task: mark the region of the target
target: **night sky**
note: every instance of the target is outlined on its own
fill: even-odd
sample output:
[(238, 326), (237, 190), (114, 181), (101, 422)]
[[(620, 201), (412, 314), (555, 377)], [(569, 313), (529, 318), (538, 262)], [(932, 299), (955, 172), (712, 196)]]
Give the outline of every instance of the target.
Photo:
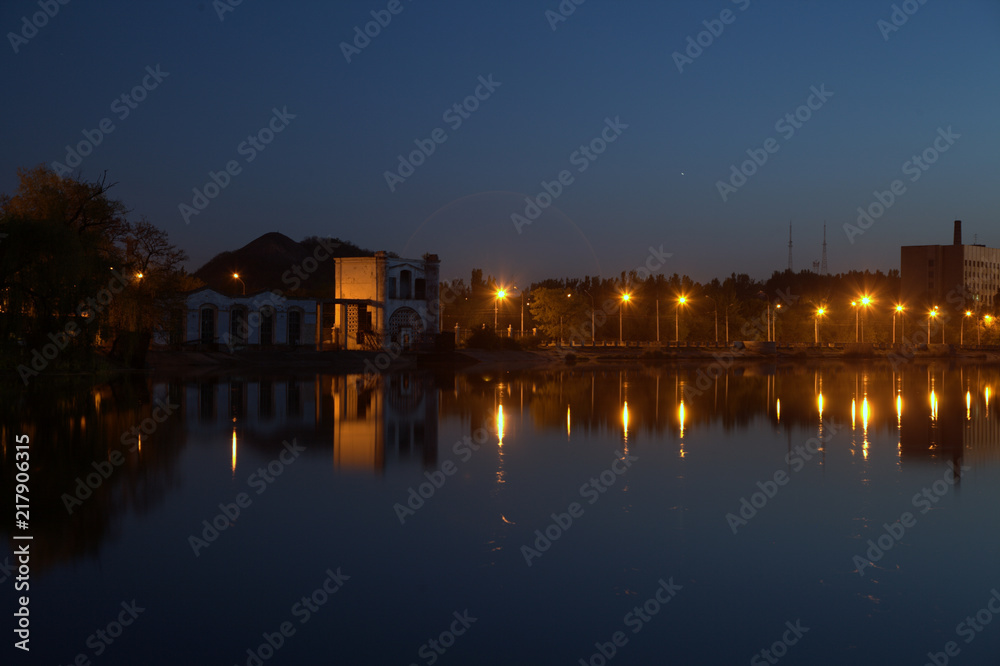
[[(444, 278), (465, 277), (477, 266), (511, 284), (563, 276), (612, 275), (647, 264), (651, 247), (667, 255), (660, 270), (705, 280), (739, 271), (760, 279), (786, 267), (789, 219), (793, 223), (795, 270), (820, 260), (823, 220), (827, 222), (829, 270), (899, 268), (899, 245), (951, 243), (951, 221), (962, 218), (966, 241), (1000, 246), (998, 207), (1000, 4), (994, 0), (904, 2), (894, 3), (871, 1), (562, 2), (526, 2), (506, 0), (459, 3), (378, 0), (323, 2), (186, 2), (43, 0), (59, 10), (36, 31), (21, 21), (42, 11), (37, 0), (2, 2), (4, 125), (0, 191), (13, 192), (18, 166), (73, 164), (66, 147), (101, 139), (73, 170), (92, 180), (107, 169), (117, 197), (164, 230), (190, 254), (189, 269), (272, 230), (295, 238), (324, 234), (408, 256), (439, 253)], [(896, 180), (899, 195), (867, 229), (849, 239), (845, 229)], [(544, 180), (558, 197), (528, 225), (526, 198), (545, 193)], [(227, 186), (200, 203), (193, 194), (230, 164), (234, 174), (217, 175)], [(722, 193), (720, 187), (753, 154), (766, 163), (744, 165), (753, 175)], [(419, 147), (426, 148), (412, 172), (399, 163)], [(917, 166), (910, 161), (928, 150), (935, 163)], [(196, 215), (180, 208), (208, 202)]]

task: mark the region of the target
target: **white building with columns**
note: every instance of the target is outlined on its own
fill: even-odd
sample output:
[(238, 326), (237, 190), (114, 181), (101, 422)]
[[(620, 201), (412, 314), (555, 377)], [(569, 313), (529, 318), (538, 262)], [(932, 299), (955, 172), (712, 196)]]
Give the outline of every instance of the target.
[(269, 291), (232, 297), (204, 287), (187, 294), (182, 324), (184, 345), (189, 345), (226, 347), (232, 349), (247, 347), (265, 348), (283, 346), (317, 349), (319, 339), (319, 305), (315, 299), (289, 299)]

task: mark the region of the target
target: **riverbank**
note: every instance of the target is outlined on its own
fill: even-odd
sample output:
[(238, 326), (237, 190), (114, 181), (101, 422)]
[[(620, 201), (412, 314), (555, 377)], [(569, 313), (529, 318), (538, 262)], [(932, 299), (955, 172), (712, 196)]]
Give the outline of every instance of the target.
[(466, 349), (449, 352), (414, 352), (392, 356), (384, 352), (291, 350), (227, 352), (153, 351), (147, 355), (148, 368), (158, 374), (182, 374), (186, 376), (229, 374), (235, 371), (249, 371), (261, 374), (295, 374), (309, 372), (340, 374), (408, 370), (420, 368), (481, 371), (522, 370), (580, 365), (609, 366), (644, 364), (698, 364), (721, 362), (727, 365), (768, 363), (791, 364), (835, 360), (848, 362), (867, 361), (912, 362), (947, 361), (961, 363), (1000, 363), (1000, 352), (968, 349), (957, 350), (945, 345), (934, 345), (921, 349), (884, 348), (878, 349), (869, 346), (850, 345), (840, 348), (801, 346), (777, 347), (776, 351), (706, 347), (544, 347), (532, 350), (488, 350)]

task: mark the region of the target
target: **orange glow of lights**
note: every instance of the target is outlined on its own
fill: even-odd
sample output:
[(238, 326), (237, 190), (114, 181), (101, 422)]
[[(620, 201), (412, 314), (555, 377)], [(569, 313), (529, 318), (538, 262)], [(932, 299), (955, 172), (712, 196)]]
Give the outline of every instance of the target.
[(971, 420), (971, 392), (967, 390), (966, 395), (967, 420)]
[(570, 406), (568, 403), (567, 407), (566, 418), (566, 422), (567, 440), (569, 441), (570, 437), (571, 429)]
[(497, 417), (497, 422), (498, 444), (501, 448), (503, 446), (504, 430), (505, 421), (502, 404), (498, 406)]
[(780, 399), (776, 399), (776, 418), (779, 423), (780, 421)]
[(623, 293), (621, 297), (623, 302), (627, 302), (630, 301), (631, 295), (628, 293)]
[(897, 422), (897, 428), (901, 428), (902, 399), (901, 394), (898, 394), (896, 400)]
[(234, 475), (237, 463), (237, 436), (235, 427), (234, 426), (232, 437), (232, 471)]
[(931, 416), (931, 420), (937, 420), (938, 414), (938, 402), (935, 391), (931, 390), (930, 394)]
[(895, 311), (899, 313), (903, 312), (905, 308), (902, 304), (897, 304), (895, 307)]
[(684, 435), (684, 428), (686, 416), (686, 412), (685, 407), (683, 400), (680, 403), (678, 412), (680, 425), (680, 430), (679, 435), (682, 439)]
[(856, 424), (856, 403), (855, 399), (852, 399), (851, 412), (852, 426), (852, 430)]
[(822, 419), (824, 405), (824, 401), (823, 394), (819, 392), (817, 399), (817, 403), (820, 421)]

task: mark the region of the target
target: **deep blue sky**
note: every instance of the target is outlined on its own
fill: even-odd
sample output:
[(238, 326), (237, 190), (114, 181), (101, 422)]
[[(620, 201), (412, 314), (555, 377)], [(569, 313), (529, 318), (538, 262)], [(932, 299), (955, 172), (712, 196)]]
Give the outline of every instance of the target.
[[(885, 40), (876, 22), (891, 19), (892, 1), (772, 2), (745, 0), (638, 2), (587, 1), (553, 31), (545, 15), (558, 1), (445, 3), (402, 0), (402, 10), (349, 64), (339, 48), (388, 1), (288, 2), (244, 1), (220, 21), (212, 2), (71, 1), (15, 53), (8, 36), (3, 43), (4, 139), (0, 163), (0, 191), (13, 191), (17, 167), (58, 161), (105, 117), (116, 125), (79, 167), (86, 179), (108, 170), (118, 197), (159, 226), (191, 255), (190, 268), (273, 229), (293, 237), (331, 235), (410, 256), (438, 252), (444, 277), (466, 276), (475, 265), (510, 282), (584, 274), (614, 275), (645, 263), (650, 245), (673, 254), (661, 269), (704, 280), (738, 271), (762, 278), (787, 264), (788, 221), (793, 219), (796, 270), (820, 258), (822, 220), (828, 221), (829, 269), (898, 268), (900, 244), (950, 243), (952, 219), (963, 219), (966, 239), (1000, 247), (997, 116), (1000, 108), (1000, 2), (930, 0)], [(509, 217), (566, 168), (575, 180), (543, 215), (519, 235)], [(852, 245), (842, 227), (895, 179), (903, 180), (907, 192)], [(715, 184), (771, 136), (781, 148), (724, 203)], [(243, 171), (187, 225), (177, 207), (234, 158)], [(449, 138), (392, 193), (383, 174), (439, 127)], [(726, 8), (736, 19), (680, 73), (672, 57)], [(629, 126), (582, 174), (570, 161), (572, 152), (598, 136), (610, 116)], [(237, 146), (268, 123), (274, 106), (297, 116), (250, 164)], [(902, 171), (904, 162), (932, 145), (939, 127), (962, 135), (915, 183)], [(454, 131), (441, 115), (476, 90), (478, 77), (491, 75), (501, 86)], [(775, 130), (775, 122), (807, 101), (813, 85), (834, 93), (790, 139)], [(110, 107), (115, 98), (135, 87), (156, 64), (169, 75), (122, 121)], [(8, 0), (0, 8), (3, 34), (21, 30), (21, 17), (40, 11), (36, 1)]]

